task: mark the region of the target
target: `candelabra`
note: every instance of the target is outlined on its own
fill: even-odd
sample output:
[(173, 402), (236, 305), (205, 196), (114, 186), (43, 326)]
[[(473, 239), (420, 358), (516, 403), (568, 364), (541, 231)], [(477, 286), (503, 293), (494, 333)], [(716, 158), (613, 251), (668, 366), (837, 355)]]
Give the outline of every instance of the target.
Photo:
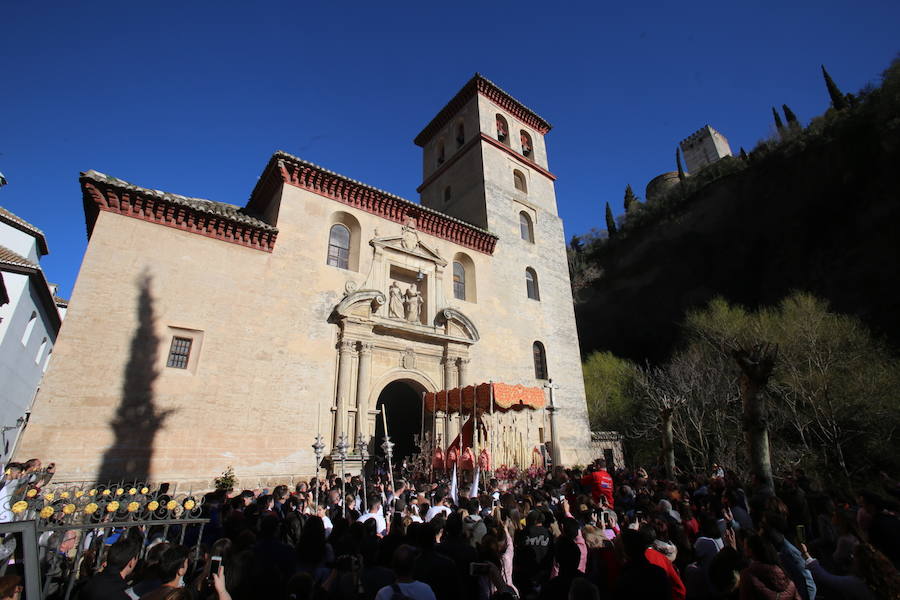
[(360, 471), (362, 490), (361, 497), (363, 504), (363, 509), (366, 514), (368, 512), (367, 505), (367, 486), (365, 473), (365, 469), (368, 456), (367, 451), (368, 445), (368, 441), (363, 433), (359, 433), (356, 441), (357, 447), (357, 451), (360, 457), (361, 466)]
[(319, 504), (319, 472), (323, 451), (325, 446), (322, 440), (322, 436), (317, 433), (315, 441), (312, 445), (316, 459), (316, 469), (315, 506), (314, 508), (317, 512)]
[(387, 460), (389, 479), (392, 491), (395, 491), (392, 464), (392, 459), (394, 444), (390, 439), (390, 436), (386, 433), (383, 439), (383, 442), (381, 446)]
[(345, 463), (348, 447), (348, 445), (345, 434), (341, 434), (338, 439), (338, 443), (336, 445), (336, 449), (341, 462), (341, 471), (340, 475), (343, 512), (345, 519), (347, 515), (346, 508), (345, 485), (344, 472), (345, 474)]

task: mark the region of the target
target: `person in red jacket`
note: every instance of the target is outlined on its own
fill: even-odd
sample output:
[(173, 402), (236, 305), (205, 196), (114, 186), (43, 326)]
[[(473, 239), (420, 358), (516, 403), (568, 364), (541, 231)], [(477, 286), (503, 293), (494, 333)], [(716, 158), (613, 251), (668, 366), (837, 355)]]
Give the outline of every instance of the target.
[(614, 487), (612, 478), (606, 470), (606, 464), (605, 459), (599, 458), (594, 464), (590, 471), (583, 476), (582, 481), (582, 485), (590, 490), (593, 500), (599, 504), (601, 497), (605, 497), (606, 503), (610, 509), (614, 508), (614, 504), (613, 497)]
[(647, 546), (645, 552), (645, 556), (648, 562), (663, 569), (666, 573), (670, 588), (672, 600), (685, 600), (686, 596), (686, 588), (679, 574), (669, 559), (663, 554), (652, 547), (653, 542), (656, 536), (656, 532), (652, 527), (645, 525), (640, 528), (639, 532)]

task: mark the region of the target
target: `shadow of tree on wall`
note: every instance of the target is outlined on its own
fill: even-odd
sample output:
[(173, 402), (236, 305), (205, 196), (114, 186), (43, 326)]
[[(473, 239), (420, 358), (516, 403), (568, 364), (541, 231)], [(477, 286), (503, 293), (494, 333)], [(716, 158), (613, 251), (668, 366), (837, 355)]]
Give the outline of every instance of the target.
[(145, 272), (138, 279), (139, 295), (137, 305), (138, 325), (131, 342), (129, 359), (125, 367), (122, 394), (116, 414), (110, 424), (115, 436), (114, 442), (105, 452), (97, 477), (97, 482), (143, 480), (149, 476), (155, 436), (173, 410), (158, 410), (154, 403), (153, 385), (158, 375), (158, 356), (160, 340), (155, 331), (155, 320), (150, 276)]

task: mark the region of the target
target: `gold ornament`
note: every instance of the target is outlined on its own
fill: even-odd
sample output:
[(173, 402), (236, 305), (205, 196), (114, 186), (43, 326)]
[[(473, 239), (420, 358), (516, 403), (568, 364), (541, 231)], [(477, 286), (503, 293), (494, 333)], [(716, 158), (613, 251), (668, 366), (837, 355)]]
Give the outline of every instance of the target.
[(172, 500), (170, 500), (166, 505), (166, 509), (170, 510), (170, 511), (175, 509), (178, 505), (176, 501)]
[(24, 501), (19, 501), (13, 504), (11, 509), (14, 514), (19, 514), (25, 511), (28, 507), (28, 502)]
[(136, 512), (140, 507), (139, 503), (135, 501), (131, 501), (127, 506), (127, 511), (131, 513)]
[(52, 506), (46, 506), (40, 510), (40, 514), (39, 512), (40, 517), (45, 519), (49, 518), (54, 514), (55, 510)]
[(154, 500), (149, 503), (148, 502), (147, 508), (148, 510), (153, 511), (157, 510), (159, 507), (159, 502), (155, 500)]
[(149, 492), (149, 488), (145, 486), (146, 487), (142, 487), (140, 493), (142, 494), (146, 494)]
[(196, 503), (193, 499), (188, 499), (184, 504), (184, 508), (187, 510), (191, 510), (195, 507)]
[(76, 509), (75, 505), (71, 503), (64, 505), (62, 511), (64, 514), (69, 515), (74, 513)]
[(105, 489), (102, 493), (103, 496), (108, 496), (111, 494), (111, 490), (109, 489)]
[(108, 504), (107, 504), (106, 508), (107, 512), (115, 512), (119, 507), (119, 502), (117, 501), (113, 501)]
[(124, 494), (125, 490), (122, 488), (118, 488), (115, 493), (116, 493), (116, 496), (120, 496)]
[(99, 506), (95, 503), (91, 502), (84, 507), (84, 513), (87, 514), (92, 514), (97, 511), (98, 507)]
[(63, 499), (68, 499), (70, 496), (69, 492), (65, 491), (60, 493), (60, 498)]
[(88, 492), (89, 496), (94, 496), (97, 494), (97, 490), (96, 489), (92, 489)]
[(74, 497), (77, 499), (83, 497), (85, 493), (83, 490), (77, 490), (76, 492), (75, 490)]
[(137, 489), (133, 487), (128, 490), (128, 494), (133, 496), (134, 495), (137, 493)]
[(27, 498), (34, 498), (37, 494), (38, 493), (37, 489), (31, 488), (33, 489), (29, 489), (26, 493)]
[(50, 492), (49, 492), (45, 494), (44, 497), (48, 502), (52, 502), (54, 499), (54, 493)]

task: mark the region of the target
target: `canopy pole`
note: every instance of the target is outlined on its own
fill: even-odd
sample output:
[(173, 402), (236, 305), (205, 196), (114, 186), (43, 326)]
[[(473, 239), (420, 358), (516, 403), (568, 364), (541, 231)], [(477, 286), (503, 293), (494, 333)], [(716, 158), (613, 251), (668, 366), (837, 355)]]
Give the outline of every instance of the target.
[(494, 452), (494, 443), (496, 420), (494, 413), (494, 394), (493, 381), (489, 380), (490, 404), (490, 430), (488, 431), (489, 451), (490, 455), (489, 458), (492, 462), (495, 461)]

